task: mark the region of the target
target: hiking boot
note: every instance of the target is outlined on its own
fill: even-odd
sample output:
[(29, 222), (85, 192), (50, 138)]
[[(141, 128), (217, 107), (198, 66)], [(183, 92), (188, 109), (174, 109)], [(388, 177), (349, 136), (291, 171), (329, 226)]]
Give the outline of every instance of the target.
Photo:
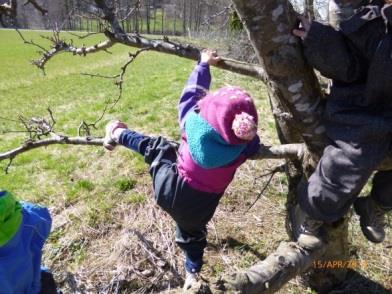
[(354, 208), (356, 213), (360, 216), (360, 223), (361, 229), (366, 238), (370, 241), (375, 243), (379, 243), (383, 241), (385, 237), (384, 224), (385, 226), (385, 217), (386, 211), (381, 208), (371, 197), (361, 197), (356, 200), (354, 204)]
[(126, 129), (127, 127), (125, 124), (117, 120), (115, 120), (108, 123), (105, 128), (105, 135), (103, 145), (107, 150), (112, 151), (116, 147), (117, 143), (116, 139), (114, 135), (114, 131), (117, 129)]
[(198, 283), (199, 278), (197, 273), (192, 273), (186, 272), (186, 276), (183, 288), (184, 291), (191, 289), (192, 287)]
[(303, 248), (310, 250), (318, 249), (318, 248), (322, 247), (323, 243), (323, 242), (320, 236), (320, 229), (323, 225), (323, 221), (316, 220), (311, 218), (307, 215), (306, 215), (302, 224), (300, 228), (300, 234), (297, 240), (297, 243)]

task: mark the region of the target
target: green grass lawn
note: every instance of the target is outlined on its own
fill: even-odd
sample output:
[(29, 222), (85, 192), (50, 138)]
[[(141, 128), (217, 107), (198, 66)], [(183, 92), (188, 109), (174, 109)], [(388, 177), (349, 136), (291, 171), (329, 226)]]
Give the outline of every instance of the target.
[[(20, 199), (32, 201), (49, 207), (53, 218), (53, 230), (45, 248), (44, 261), (54, 272), (57, 280), (65, 293), (83, 292), (88, 293), (151, 293), (177, 286), (182, 282), (178, 275), (183, 274), (182, 256), (173, 241), (174, 229), (173, 223), (151, 200), (151, 182), (142, 158), (127, 150), (121, 148), (109, 154), (100, 147), (84, 146), (50, 146), (25, 153), (15, 158), (7, 173), (0, 174), (0, 187), (13, 192)], [(121, 67), (126, 61), (130, 48), (118, 45), (110, 49), (111, 54), (99, 53), (82, 57), (64, 53), (55, 57), (47, 64), (46, 75), (30, 64), (29, 60), (38, 58), (37, 48), (24, 44), (15, 31), (0, 30), (0, 53), (0, 153), (20, 145), (27, 139), (22, 127), (17, 121), (19, 116), (49, 118), (48, 107), (52, 110), (56, 121), (55, 129), (59, 134), (76, 135), (81, 120), (92, 122), (100, 116), (107, 100), (113, 99), (119, 94), (112, 80), (84, 76), (80, 73), (111, 75), (119, 73)], [(209, 228), (210, 234), (203, 274), (210, 277), (243, 269), (272, 252), (282, 240), (287, 240), (284, 226), (287, 183), (283, 175), (276, 176), (265, 195), (249, 212), (244, 212), (256, 197), (265, 179), (254, 181), (256, 176), (280, 162), (250, 162), (241, 167), (235, 180), (228, 190)], [(148, 134), (161, 135), (177, 140), (179, 136), (176, 108), (178, 98), (195, 62), (154, 52), (144, 52), (130, 65), (126, 75), (123, 97), (116, 106), (107, 113), (93, 132), (93, 136), (103, 136), (105, 124), (115, 117), (126, 122), (129, 127)], [(357, 270), (360, 274), (388, 288), (392, 288), (391, 273), (391, 249), (367, 243), (359, 231), (356, 219), (350, 229), (351, 248), (358, 258), (367, 260), (368, 268)], [(277, 143), (274, 124), (264, 86), (258, 81), (212, 68), (214, 89), (224, 85), (238, 85), (250, 92), (257, 102), (260, 118), (260, 134), (265, 144)], [(292, 281), (280, 293), (303, 293), (308, 290), (302, 288), (297, 281)], [(47, 45), (47, 41), (40, 38), (43, 32), (21, 31), (27, 40), (33, 39)], [(75, 44), (93, 44), (103, 37), (95, 36), (87, 40), (75, 40)], [(2, 161), (0, 166), (3, 170), (9, 162)], [(68, 40), (72, 36), (64, 34)]]

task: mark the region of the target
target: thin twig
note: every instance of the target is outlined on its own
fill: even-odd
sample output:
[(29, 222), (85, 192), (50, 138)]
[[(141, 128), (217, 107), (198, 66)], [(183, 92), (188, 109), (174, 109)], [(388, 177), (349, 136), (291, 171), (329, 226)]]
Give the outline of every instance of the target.
[(273, 178), (276, 173), (280, 172), (284, 172), (286, 168), (286, 164), (282, 164), (274, 168), (274, 169), (267, 173), (257, 178), (265, 177), (264, 176), (270, 175), (270, 176), (266, 183), (254, 201), (248, 208), (246, 211), (246, 213), (253, 207), (263, 194), (265, 190), (266, 190)]
[(95, 129), (97, 128), (96, 125), (102, 120), (105, 115), (109, 110), (114, 108), (120, 100), (122, 96), (123, 90), (124, 76), (128, 67), (137, 57), (142, 52), (152, 49), (147, 47), (139, 50), (134, 53), (129, 53), (130, 59), (121, 67), (121, 71), (118, 75), (108, 76), (96, 74), (81, 73), (84, 75), (109, 79), (115, 79), (115, 85), (118, 87), (119, 91), (118, 95), (114, 101), (105, 103), (105, 106), (100, 116), (92, 123), (88, 123), (84, 121), (79, 125), (78, 132), (79, 136), (83, 135), (81, 134), (82, 129), (87, 135), (91, 135), (91, 127)]
[(27, 41), (22, 34), (19, 29), (15, 29), (16, 31), (19, 35), (25, 44), (33, 45), (33, 46), (37, 47), (43, 51), (43, 52), (48, 53), (50, 52), (47, 49), (40, 45), (36, 43), (32, 40), (31, 41)]
[(69, 34), (78, 38), (79, 39), (85, 39), (93, 35), (101, 34), (104, 32), (91, 32), (87, 33), (84, 35), (79, 35), (75, 33), (69, 31), (65, 31)]
[(4, 169), (5, 174), (8, 174), (9, 168), (11, 167), (14, 157), (10, 157), (9, 160), (9, 161), (5, 168)]
[(34, 0), (28, 0), (22, 5), (26, 6), (28, 4), (32, 4), (34, 8), (40, 12), (41, 12), (42, 15), (46, 15), (48, 14), (48, 10), (45, 9), (41, 6)]
[(231, 5), (225, 7), (220, 11), (216, 13), (205, 18), (205, 20), (200, 24), (203, 25), (209, 25), (211, 22), (211, 20), (224, 14), (233, 9), (233, 4), (229, 4)]

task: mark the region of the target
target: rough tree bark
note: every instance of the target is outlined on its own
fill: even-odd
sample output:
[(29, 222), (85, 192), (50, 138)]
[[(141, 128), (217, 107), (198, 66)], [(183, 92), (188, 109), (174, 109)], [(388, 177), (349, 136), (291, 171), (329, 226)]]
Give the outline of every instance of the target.
[[(265, 70), (269, 80), (268, 87), (272, 110), (275, 116), (279, 137), (282, 143), (296, 143), (304, 141), (310, 153), (309, 159), (318, 160), (326, 143), (325, 128), (320, 120), (323, 109), (322, 96), (317, 79), (312, 69), (305, 63), (302, 53), (300, 42), (292, 36), (291, 31), (296, 22), (296, 16), (290, 3), (286, 0), (269, 0), (257, 1), (233, 0), (235, 8), (243, 23), (260, 63)], [(246, 293), (273, 293), (296, 275), (306, 272), (310, 269), (312, 262), (317, 259), (328, 260), (344, 260), (348, 259), (347, 236), (347, 219), (326, 228), (330, 238), (326, 246), (317, 251), (309, 252), (298, 247), (295, 243), (283, 244), (265, 260), (247, 270), (243, 273), (238, 273), (233, 289)], [(288, 214), (288, 228), (293, 237), (303, 217), (296, 202), (296, 191), (301, 179), (305, 177), (307, 172), (312, 170), (312, 165), (304, 161), (303, 166), (296, 160), (288, 162), (289, 167), (287, 174), (289, 181), (289, 188), (287, 204)], [(313, 269), (308, 276), (309, 285), (322, 293), (344, 279), (346, 272), (337, 270), (317, 272)]]
[(314, 19), (315, 17), (314, 0), (305, 0), (305, 13), (311, 17), (311, 19)]

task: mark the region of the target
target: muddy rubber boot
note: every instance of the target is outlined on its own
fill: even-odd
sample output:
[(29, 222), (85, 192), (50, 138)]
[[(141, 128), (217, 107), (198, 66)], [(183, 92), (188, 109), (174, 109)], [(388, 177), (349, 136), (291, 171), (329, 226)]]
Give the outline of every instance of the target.
[(366, 238), (370, 241), (374, 243), (380, 243), (384, 240), (385, 236), (385, 232), (384, 228), (385, 222), (385, 217), (386, 211), (379, 206), (371, 197), (361, 197), (356, 200), (354, 204), (354, 208), (356, 213), (360, 216), (360, 223), (361, 229)]
[(321, 221), (310, 218), (307, 214), (304, 219), (304, 221), (300, 228), (300, 234), (298, 238), (297, 243), (303, 248), (310, 250), (318, 249), (318, 248), (322, 247), (323, 243), (323, 242), (320, 236), (320, 229), (324, 223)]

